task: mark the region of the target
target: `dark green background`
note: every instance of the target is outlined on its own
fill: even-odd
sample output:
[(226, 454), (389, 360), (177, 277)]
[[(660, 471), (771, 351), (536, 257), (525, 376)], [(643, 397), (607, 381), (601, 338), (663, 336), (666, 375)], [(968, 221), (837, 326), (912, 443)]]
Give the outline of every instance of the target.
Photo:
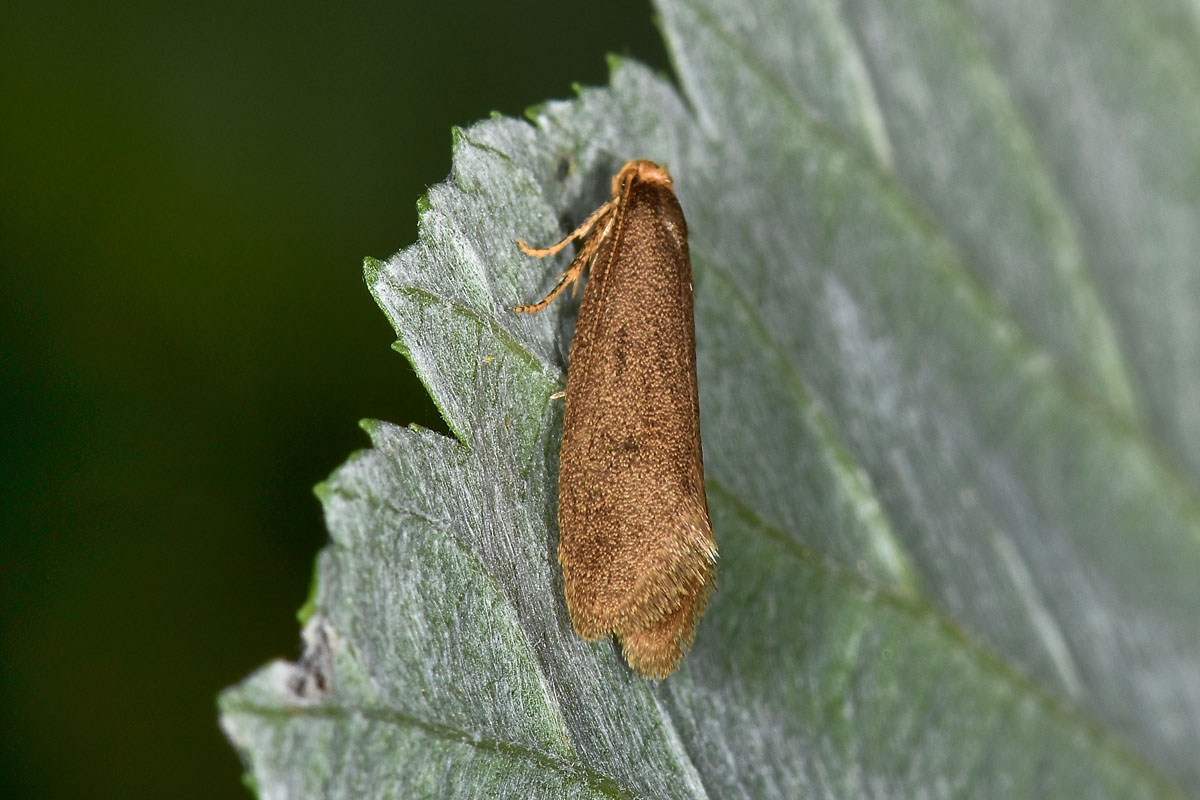
[(90, 9), (41, 3), (6, 3), (0, 17), (0, 300), (3, 532), (0, 664), (0, 793), (5, 797), (244, 797), (237, 758), (216, 727), (215, 694), (266, 661), (298, 654), (296, 611), (306, 596), (314, 556), (327, 537), (312, 487), (366, 440), (355, 424), (361, 417), (440, 424), (404, 360), (388, 349), (394, 336), (360, 280), (363, 255), (385, 257), (415, 240), (417, 198), (449, 173), (451, 129), (497, 111), (513, 116), (545, 99), (571, 96), (571, 83), (605, 83), (605, 52), (625, 53), (664, 70), (667, 60), (646, 0), (598, 4), (446, 2), (337, 6), (322, 3), (93, 5)]

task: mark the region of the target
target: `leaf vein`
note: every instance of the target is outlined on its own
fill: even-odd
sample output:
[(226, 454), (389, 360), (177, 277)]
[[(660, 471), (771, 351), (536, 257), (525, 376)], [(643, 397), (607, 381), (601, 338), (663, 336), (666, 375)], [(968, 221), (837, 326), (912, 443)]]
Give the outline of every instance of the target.
[(482, 737), (456, 727), (424, 719), (392, 709), (376, 706), (356, 706), (329, 704), (294, 707), (276, 707), (255, 703), (234, 701), (225, 706), (225, 713), (241, 713), (286, 722), (301, 717), (330, 720), (338, 722), (356, 715), (372, 721), (403, 728), (414, 728), (432, 737), (446, 742), (464, 744), (476, 749), (532, 762), (535, 766), (558, 773), (568, 780), (578, 780), (593, 791), (618, 800), (639, 800), (640, 796), (620, 785), (616, 780), (593, 769), (581, 761), (569, 761), (553, 754), (524, 745), (500, 739)]

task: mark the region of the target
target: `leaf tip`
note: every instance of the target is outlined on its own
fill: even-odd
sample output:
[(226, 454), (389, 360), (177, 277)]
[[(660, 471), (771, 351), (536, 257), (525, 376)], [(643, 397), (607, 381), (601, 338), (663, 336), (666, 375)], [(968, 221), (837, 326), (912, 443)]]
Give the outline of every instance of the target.
[(250, 770), (244, 770), (241, 776), (241, 783), (250, 793), (256, 797), (262, 797), (262, 793), (257, 779)]
[(369, 286), (374, 284), (383, 266), (383, 262), (367, 255), (363, 260), (363, 276), (364, 280)]
[[(317, 607), (317, 598), (319, 587), (319, 560), (315, 560), (305, 601), (297, 611), (296, 616), (301, 626), (306, 626), (316, 613)], [(314, 487), (314, 492), (323, 502), (330, 490), (326, 483), (323, 482)]]
[(545, 102), (528, 106), (524, 109), (523, 114), (529, 121), (536, 123), (541, 115), (546, 106)]

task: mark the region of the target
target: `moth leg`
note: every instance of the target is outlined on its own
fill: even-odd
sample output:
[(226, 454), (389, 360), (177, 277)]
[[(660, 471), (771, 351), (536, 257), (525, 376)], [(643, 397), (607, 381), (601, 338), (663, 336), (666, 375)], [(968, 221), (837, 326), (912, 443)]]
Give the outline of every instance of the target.
[(582, 275), (585, 267), (591, 256), (591, 251), (595, 249), (592, 245), (593, 240), (589, 240), (579, 252), (567, 270), (560, 275), (557, 283), (548, 295), (536, 304), (516, 306), (514, 310), (523, 313), (532, 313), (540, 311), (547, 306), (570, 285), (575, 284)]
[[(586, 269), (589, 275), (598, 253), (600, 243), (608, 237), (614, 223), (615, 215), (609, 217), (604, 227), (603, 231), (593, 235), (585, 244), (581, 251), (580, 256), (586, 258)], [(572, 284), (572, 290), (571, 295), (573, 300), (577, 295), (580, 283), (576, 279)]]
[[(515, 311), (523, 313), (533, 313), (542, 310), (569, 286), (578, 287), (578, 281), (592, 261), (611, 224), (611, 220), (600, 235), (589, 235), (566, 271), (561, 274), (557, 283), (548, 295), (536, 304), (516, 306)], [(583, 224), (572, 236), (580, 230), (593, 227), (603, 212), (609, 210), (610, 203), (606, 203)], [(518, 242), (525, 252), (542, 257), (537, 253), (544, 252), (549, 253), (553, 248), (543, 251), (530, 251), (525, 249), (522, 243)], [(560, 242), (556, 247), (564, 243)]]
[(574, 230), (558, 242), (547, 248), (531, 248), (522, 239), (518, 239), (517, 244), (523, 253), (529, 256), (541, 258), (556, 254), (573, 241), (587, 236), (598, 220), (611, 209), (614, 201), (610, 200), (602, 205)]

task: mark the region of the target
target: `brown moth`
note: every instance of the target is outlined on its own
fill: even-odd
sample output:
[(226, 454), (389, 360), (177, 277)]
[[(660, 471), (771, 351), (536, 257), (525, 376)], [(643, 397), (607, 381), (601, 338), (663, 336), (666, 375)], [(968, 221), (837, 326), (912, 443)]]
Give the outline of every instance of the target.
[(630, 666), (644, 677), (663, 678), (675, 670), (692, 641), (697, 623), (715, 586), (716, 543), (709, 522), (703, 476), (696, 369), (691, 272), (686, 223), (666, 169), (648, 160), (628, 161), (612, 179), (610, 198), (564, 239), (547, 249), (534, 249), (519, 241), (522, 252), (539, 258), (555, 254), (575, 239), (584, 242), (553, 290), (539, 303), (516, 308), (522, 312), (539, 312), (589, 270), (569, 358), (559, 482), (559, 561), (563, 570), (566, 602), (575, 630), (589, 642), (614, 633)]

